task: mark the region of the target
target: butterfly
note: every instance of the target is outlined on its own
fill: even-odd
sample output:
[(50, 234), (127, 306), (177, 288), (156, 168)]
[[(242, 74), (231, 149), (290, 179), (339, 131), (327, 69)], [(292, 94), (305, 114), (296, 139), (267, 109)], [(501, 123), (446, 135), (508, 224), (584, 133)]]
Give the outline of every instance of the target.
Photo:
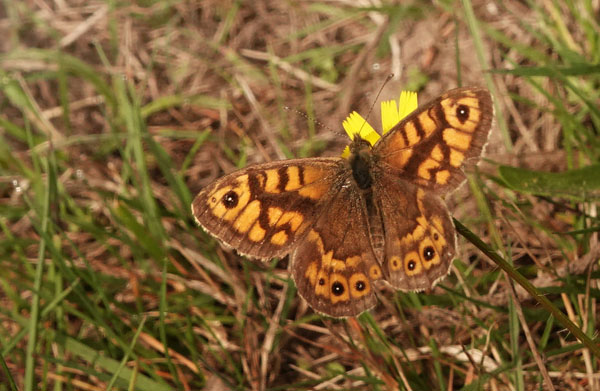
[(399, 291), (418, 291), (429, 289), (447, 275), (457, 249), (456, 234), (448, 209), (442, 198), (466, 179), (462, 168), (467, 164), (477, 162), (487, 141), (493, 117), (492, 98), (486, 89), (474, 87), (452, 89), (411, 113), (380, 138), (373, 145), (358, 134), (354, 135), (347, 157), (293, 159), (254, 165), (223, 176), (200, 191), (192, 202), (192, 213), (199, 225), (225, 245), (246, 256), (266, 260), (289, 256), (291, 273), (300, 294), (315, 311), (334, 317), (355, 316), (377, 304), (376, 289), (380, 281), (385, 281)]

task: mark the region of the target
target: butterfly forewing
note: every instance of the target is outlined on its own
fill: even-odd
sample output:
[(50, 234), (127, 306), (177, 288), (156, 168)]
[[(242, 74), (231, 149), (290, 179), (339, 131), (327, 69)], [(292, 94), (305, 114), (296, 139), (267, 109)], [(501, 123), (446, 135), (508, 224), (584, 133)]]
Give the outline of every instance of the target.
[(493, 115), (492, 99), (488, 91), (481, 88), (468, 87), (451, 90), (424, 106), (420, 107), (383, 136), (375, 146), (373, 153), (405, 180), (436, 191), (441, 194), (457, 187), (465, 178), (462, 168), (465, 164), (477, 161), (487, 141)]
[(224, 176), (201, 191), (193, 201), (192, 212), (198, 223), (209, 233), (228, 246), (234, 248), (241, 254), (263, 259), (269, 259), (287, 255), (321, 213), (323, 206), (328, 204), (331, 197), (330, 189), (338, 177), (341, 159), (314, 159), (290, 160), (256, 165)]

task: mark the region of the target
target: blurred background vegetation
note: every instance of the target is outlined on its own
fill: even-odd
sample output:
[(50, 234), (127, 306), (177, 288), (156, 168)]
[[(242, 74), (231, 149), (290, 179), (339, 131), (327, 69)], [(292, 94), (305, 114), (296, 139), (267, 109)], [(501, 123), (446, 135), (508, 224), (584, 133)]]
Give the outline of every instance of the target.
[[(598, 353), (598, 198), (600, 194), (600, 4), (597, 0), (491, 1), (372, 1), (179, 0), (159, 1), (5, 0), (0, 4), (0, 390), (600, 390)], [(388, 74), (395, 77), (383, 90), (383, 98), (396, 98), (401, 89), (418, 91), (421, 103), (459, 85), (487, 86), (495, 97), (496, 117), (484, 162), (469, 174), (469, 181), (447, 200), (453, 215), (468, 227), (450, 276), (430, 292), (419, 294), (384, 291), (379, 306), (355, 319), (335, 320), (315, 314), (297, 295), (287, 272), (287, 259), (259, 264), (225, 250), (194, 225), (189, 206), (195, 193), (220, 175), (248, 164), (293, 157), (338, 156), (347, 142), (340, 123), (352, 109), (366, 115)]]

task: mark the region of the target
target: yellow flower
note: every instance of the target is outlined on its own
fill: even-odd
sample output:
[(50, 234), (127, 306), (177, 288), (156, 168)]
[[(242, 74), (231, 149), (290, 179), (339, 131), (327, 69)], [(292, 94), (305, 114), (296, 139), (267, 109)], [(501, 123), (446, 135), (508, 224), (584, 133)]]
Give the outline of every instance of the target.
[[(386, 133), (390, 130), (405, 117), (418, 107), (416, 92), (402, 91), (397, 104), (395, 100), (383, 101), (381, 105), (382, 134)], [(381, 136), (374, 129), (361, 115), (354, 111), (343, 121), (343, 127), (352, 141), (357, 134), (363, 139), (369, 142), (373, 146)], [(347, 158), (350, 154), (349, 146), (346, 146), (341, 156)]]

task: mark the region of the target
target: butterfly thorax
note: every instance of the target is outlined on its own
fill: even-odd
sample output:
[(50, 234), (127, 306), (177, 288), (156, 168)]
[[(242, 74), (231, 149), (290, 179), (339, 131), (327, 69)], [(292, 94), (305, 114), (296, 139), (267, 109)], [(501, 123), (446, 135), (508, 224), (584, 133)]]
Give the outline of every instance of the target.
[(369, 142), (356, 135), (350, 146), (351, 154), (349, 158), (349, 161), (353, 177), (359, 188), (359, 189), (364, 190), (370, 189), (373, 181), (372, 174), (372, 168), (374, 164), (374, 159)]

